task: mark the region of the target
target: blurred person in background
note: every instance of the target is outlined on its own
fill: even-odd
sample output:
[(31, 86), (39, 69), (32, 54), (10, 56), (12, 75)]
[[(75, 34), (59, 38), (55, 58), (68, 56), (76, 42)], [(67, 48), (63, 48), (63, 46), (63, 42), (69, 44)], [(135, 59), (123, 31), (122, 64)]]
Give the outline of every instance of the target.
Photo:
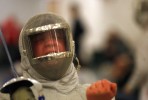
[(80, 16), (79, 5), (77, 4), (71, 4), (69, 8), (70, 15), (72, 19), (71, 18), (72, 22), (72, 26), (71, 24), (73, 36), (75, 43), (75, 51), (76, 55), (78, 58), (82, 66), (83, 66), (83, 62), (82, 61), (84, 60), (81, 60), (80, 53), (80, 49), (83, 49), (81, 48), (82, 46), (81, 47), (82, 42), (81, 44), (85, 31), (85, 27), (82, 21)]
[(129, 47), (126, 43), (119, 35), (120, 33), (115, 29), (113, 29), (109, 31), (109, 34), (105, 42), (104, 46), (101, 50), (97, 51), (94, 52), (90, 66), (92, 66), (93, 69), (98, 68), (100, 65), (105, 63), (112, 64), (112, 63), (116, 56), (117, 56), (122, 52), (127, 52), (131, 51), (129, 49)]
[[(17, 100), (36, 100), (34, 99), (43, 100), (112, 100), (116, 93), (117, 88), (115, 83), (113, 83), (107, 80), (100, 80), (89, 85), (87, 84), (79, 84), (77, 72), (76, 68), (78, 66), (74, 66), (73, 62), (74, 56), (74, 43), (70, 29), (69, 25), (67, 23), (61, 16), (51, 13), (46, 13), (44, 14), (39, 14), (29, 19), (29, 20), (24, 27), (21, 32), (19, 39), (19, 48), (21, 55), (21, 67), (23, 71), (23, 77), (26, 78), (33, 79), (41, 83), (43, 87), (42, 89), (44, 97), (44, 98), (41, 99), (39, 95), (36, 95), (41, 93), (33, 92), (31, 93), (30, 89), (34, 90), (35, 92), (34, 88), (23, 87), (27, 84), (23, 84), (19, 83), (20, 81), (18, 77), (7, 82), (8, 83), (2, 87), (0, 92), (5, 93), (10, 93), (10, 98), (9, 98), (9, 94), (7, 99), (2, 99), (5, 100), (11, 100), (9, 99)], [(17, 87), (21, 85), (20, 84), (22, 85), (22, 87)], [(23, 99), (27, 97), (29, 98), (25, 99)], [(17, 85), (14, 84), (16, 83)]]
[(82, 19), (81, 18), (80, 8), (80, 4), (76, 3), (73, 3), (69, 5), (69, 12), (71, 19), (71, 26), (72, 30), (73, 38), (75, 42), (75, 54), (79, 60), (80, 65), (82, 66), (80, 71), (78, 71), (79, 79), (80, 83), (84, 84), (85, 83), (91, 83), (95, 81), (97, 81), (96, 75), (94, 73), (88, 66), (88, 65), (81, 56), (80, 51), (83, 51), (82, 45), (82, 41), (86, 31), (86, 29)]
[(105, 78), (109, 80), (117, 83), (118, 87), (118, 91), (121, 91), (127, 81), (133, 70), (134, 65), (132, 64), (134, 64), (133, 59), (133, 57), (130, 57), (132, 56), (128, 53), (122, 52), (124, 53), (122, 53), (115, 57), (115, 58), (112, 63), (113, 64), (104, 64), (97, 69), (97, 73), (96, 73), (98, 77), (98, 79), (102, 79)]

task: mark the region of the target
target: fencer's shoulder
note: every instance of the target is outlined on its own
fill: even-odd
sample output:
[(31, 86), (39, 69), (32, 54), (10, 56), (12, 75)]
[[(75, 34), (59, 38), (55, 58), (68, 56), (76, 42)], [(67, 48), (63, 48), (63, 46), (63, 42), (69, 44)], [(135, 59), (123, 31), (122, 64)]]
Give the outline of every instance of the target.
[(25, 86), (30, 86), (33, 84), (28, 80), (30, 79), (19, 77), (18, 78), (14, 78), (10, 80), (5, 83), (4, 84), (0, 89), (0, 100), (10, 100), (10, 94), (14, 92), (14, 91), (20, 87)]
[(14, 85), (18, 86), (14, 83), (17, 83), (17, 79), (14, 78), (10, 80), (5, 83), (4, 84), (0, 89), (0, 100), (10, 100), (10, 95), (9, 94), (11, 90), (12, 92), (12, 89), (9, 89), (7, 88), (14, 87)]
[(16, 77), (18, 78), (14, 78), (8, 81), (1, 87), (0, 92), (3, 93), (9, 93), (14, 91), (18, 88), (22, 86), (26, 86), (29, 87), (33, 85), (32, 81), (31, 83), (32, 80), (28, 78), (20, 77)]
[[(25, 88), (31, 89), (32, 93), (34, 94), (36, 98), (44, 98), (43, 93), (43, 88), (41, 83), (31, 78), (20, 77), (14, 78), (4, 84), (0, 90), (2, 96), (0, 97), (7, 98), (8, 98), (9, 95), (9, 98), (10, 98), (10, 95), (14, 94), (17, 90), (21, 89), (22, 90)], [(11, 100), (9, 99), (1, 99), (0, 100)], [(7, 95), (4, 94), (8, 94), (8, 97)]]

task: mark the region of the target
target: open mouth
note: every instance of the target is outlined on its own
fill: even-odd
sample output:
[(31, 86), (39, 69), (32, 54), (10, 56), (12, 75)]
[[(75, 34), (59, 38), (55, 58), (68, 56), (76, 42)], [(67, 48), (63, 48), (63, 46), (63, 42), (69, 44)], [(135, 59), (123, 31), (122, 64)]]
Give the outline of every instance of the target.
[(52, 53), (58, 53), (60, 51), (54, 50), (50, 50), (46, 52), (45, 51), (45, 55)]

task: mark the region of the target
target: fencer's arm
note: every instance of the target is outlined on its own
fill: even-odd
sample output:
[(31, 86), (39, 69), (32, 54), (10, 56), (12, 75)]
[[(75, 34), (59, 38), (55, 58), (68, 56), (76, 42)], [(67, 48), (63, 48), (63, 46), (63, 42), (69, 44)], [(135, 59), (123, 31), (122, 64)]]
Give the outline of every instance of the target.
[(98, 81), (94, 83), (90, 86), (87, 88), (86, 92), (87, 100), (115, 100), (115, 96), (117, 91), (117, 85), (116, 84), (111, 82), (107, 80), (102, 80)]

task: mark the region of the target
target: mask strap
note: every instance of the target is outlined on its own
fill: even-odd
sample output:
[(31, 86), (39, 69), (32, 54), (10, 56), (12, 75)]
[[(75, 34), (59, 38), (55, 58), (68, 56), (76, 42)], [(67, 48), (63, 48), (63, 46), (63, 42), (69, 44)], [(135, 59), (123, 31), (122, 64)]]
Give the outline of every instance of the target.
[(79, 71), (81, 67), (79, 60), (76, 55), (75, 53), (73, 61), (74, 62), (74, 66), (75, 66), (77, 71)]

